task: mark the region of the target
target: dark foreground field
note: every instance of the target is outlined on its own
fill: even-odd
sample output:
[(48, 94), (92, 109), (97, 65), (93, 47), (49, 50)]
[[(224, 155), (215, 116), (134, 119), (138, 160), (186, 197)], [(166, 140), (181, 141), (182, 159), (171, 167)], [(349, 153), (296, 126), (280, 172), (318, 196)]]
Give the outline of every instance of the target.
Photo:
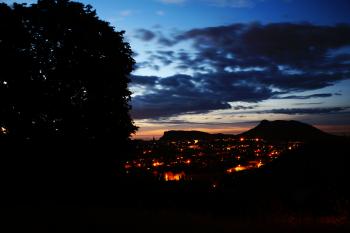
[(215, 215), (204, 212), (192, 212), (175, 209), (155, 209), (121, 208), (115, 207), (111, 208), (95, 207), (65, 206), (63, 205), (59, 206), (52, 203), (42, 203), (38, 206), (20, 206), (2, 209), (1, 226), (0, 232), (113, 232), (211, 232), (308, 232), (350, 232), (350, 225), (339, 217), (320, 217), (316, 218), (308, 216), (284, 215), (265, 215), (244, 217)]
[(171, 183), (147, 178), (118, 176), (109, 179), (95, 178), (103, 169), (98, 170), (94, 173), (87, 173), (90, 169), (76, 171), (69, 173), (66, 163), (40, 169), (35, 164), (32, 157), (20, 163), (3, 162), (0, 207), (0, 232), (163, 232), (287, 232), (331, 232), (350, 232), (350, 194), (348, 188), (349, 169), (348, 142), (310, 145), (295, 153), (287, 154), (272, 164), (253, 172), (242, 172), (234, 176), (224, 177), (214, 189), (209, 182), (179, 182)]

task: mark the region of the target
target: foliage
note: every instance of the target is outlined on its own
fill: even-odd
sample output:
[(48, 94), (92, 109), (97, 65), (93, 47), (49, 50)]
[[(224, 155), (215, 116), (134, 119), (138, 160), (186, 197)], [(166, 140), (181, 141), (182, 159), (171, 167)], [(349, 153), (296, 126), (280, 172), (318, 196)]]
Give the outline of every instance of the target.
[(77, 141), (109, 145), (119, 142), (121, 146), (136, 129), (129, 115), (130, 107), (128, 103), (130, 99), (130, 93), (128, 89), (129, 75), (133, 68), (134, 62), (129, 44), (123, 40), (123, 31), (117, 32), (106, 22), (99, 19), (91, 6), (67, 0), (39, 0), (37, 4), (29, 6), (22, 4), (15, 4), (10, 7), (0, 2), (0, 107), (0, 116), (1, 138), (17, 142), (68, 142)]
[(133, 68), (134, 62), (129, 44), (124, 41), (123, 31), (119, 32), (107, 23), (99, 19), (91, 6), (67, 0), (39, 0), (37, 4), (28, 5), (22, 4), (14, 4), (10, 6), (0, 2), (0, 133), (1, 165), (0, 172), (7, 197), (16, 201), (27, 198), (31, 200), (43, 197), (56, 196), (62, 199), (72, 199), (74, 195), (80, 200), (84, 194), (87, 199), (102, 197), (106, 200), (106, 194), (111, 193), (114, 187), (116, 165), (115, 161), (128, 154), (124, 152), (128, 147), (131, 135), (136, 129), (129, 114), (130, 91), (128, 89), (129, 75)]

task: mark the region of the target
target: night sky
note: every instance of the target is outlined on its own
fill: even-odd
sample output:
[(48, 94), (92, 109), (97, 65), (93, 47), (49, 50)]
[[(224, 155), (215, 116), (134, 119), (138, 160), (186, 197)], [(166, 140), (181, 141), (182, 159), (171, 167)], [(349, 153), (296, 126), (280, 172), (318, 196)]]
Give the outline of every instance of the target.
[[(126, 40), (131, 44), (137, 64), (132, 75), (132, 115), (139, 129), (136, 138), (149, 138), (162, 136), (163, 131), (172, 129), (199, 130), (210, 132), (238, 133), (254, 126), (261, 120), (298, 120), (312, 124), (326, 131), (339, 134), (350, 133), (350, 1), (346, 0), (79, 0), (85, 4), (91, 4), (97, 11), (98, 17), (109, 22), (118, 30), (126, 30)], [(37, 1), (17, 1), (31, 3)], [(10, 4), (14, 1), (4, 1)]]

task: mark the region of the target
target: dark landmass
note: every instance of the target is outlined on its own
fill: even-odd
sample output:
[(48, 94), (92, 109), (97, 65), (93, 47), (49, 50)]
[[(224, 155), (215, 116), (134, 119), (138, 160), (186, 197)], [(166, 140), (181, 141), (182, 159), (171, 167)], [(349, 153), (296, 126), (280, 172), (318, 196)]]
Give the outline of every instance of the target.
[(263, 138), (264, 140), (275, 141), (300, 141), (304, 142), (324, 140), (327, 139), (336, 138), (337, 136), (329, 134), (320, 130), (315, 127), (301, 122), (295, 121), (288, 121), (278, 120), (274, 121), (262, 120), (257, 126), (252, 129), (237, 135), (227, 134), (212, 134), (204, 132), (198, 131), (166, 131), (160, 140), (165, 141), (188, 140), (201, 139), (205, 139), (236, 138), (242, 137), (251, 138)]
[[(11, 173), (7, 173), (2, 177), (12, 176), (10, 185), (5, 185), (5, 192), (10, 194), (2, 202), (5, 225), (13, 230), (5, 232), (21, 232), (31, 230), (38, 232), (49, 232), (53, 229), (59, 232), (114, 232), (120, 228), (135, 232), (227, 232), (349, 232), (350, 226), (350, 194), (347, 188), (350, 175), (349, 164), (349, 139), (342, 137), (330, 137), (326, 134), (315, 141), (307, 142), (296, 150), (286, 152), (270, 163), (258, 169), (244, 171), (225, 175), (214, 187), (212, 182), (187, 180), (176, 182), (167, 182), (139, 173), (134, 176), (106, 175), (100, 176), (95, 172), (88, 171), (94, 168), (93, 159), (89, 157), (89, 162), (71, 163), (71, 171), (67, 170), (67, 165), (63, 164), (55, 165), (53, 171), (49, 166), (44, 170), (32, 170), (33, 158), (27, 156), (26, 163), (19, 163)], [(187, 136), (180, 139), (172, 136), (170, 140), (180, 141), (203, 137), (209, 140), (214, 140), (210, 134), (194, 132), (178, 132)], [(69, 181), (69, 174), (73, 174), (76, 166), (83, 167), (86, 173)], [(66, 156), (64, 150), (56, 150), (55, 157)], [(101, 183), (101, 177), (110, 177)], [(268, 126), (263, 130), (272, 131)], [(319, 131), (309, 130), (315, 133), (319, 135)], [(88, 155), (89, 151), (84, 150), (84, 154)], [(164, 144), (164, 139), (158, 141)], [(235, 136), (233, 140), (240, 140)], [(98, 150), (92, 153), (99, 154)], [(254, 139), (256, 135), (250, 134)], [(79, 154), (78, 150), (73, 152)]]
[(326, 133), (310, 125), (301, 122), (295, 121), (285, 121), (279, 120), (273, 121), (263, 120), (259, 125), (252, 129), (239, 135), (245, 137), (255, 137), (264, 138), (265, 140), (282, 141), (288, 140), (289, 141), (301, 141), (305, 142), (322, 140), (329, 139), (336, 136)]
[(168, 141), (187, 140), (195, 140), (193, 139), (199, 140), (197, 139), (201, 140), (205, 139), (206, 140), (214, 139), (223, 138), (235, 137), (235, 135), (225, 134), (212, 134), (204, 132), (198, 131), (187, 131), (179, 130), (181, 131), (171, 130), (173, 131), (168, 131), (164, 132), (164, 135), (158, 140), (164, 141)]
[[(197, 229), (206, 232), (212, 231), (214, 226), (218, 228), (217, 232), (348, 232), (350, 228), (350, 195), (347, 185), (350, 174), (348, 167), (350, 163), (349, 152), (350, 139), (342, 137), (325, 137), (321, 140), (308, 142), (296, 150), (286, 152), (275, 160), (259, 169), (243, 171), (230, 175), (226, 175), (216, 187), (211, 187), (212, 183), (187, 181), (179, 182), (159, 182), (159, 180), (147, 181), (139, 177), (139, 181), (131, 180), (132, 185), (126, 181), (124, 190), (134, 190), (126, 194), (132, 200), (138, 199), (137, 203), (130, 201), (129, 206), (141, 206), (145, 209), (150, 210), (161, 219), (168, 219), (169, 213), (173, 220), (183, 223), (200, 219), (195, 228), (193, 224), (185, 225), (187, 231), (191, 232)], [(159, 213), (165, 214), (160, 218)], [(176, 213), (174, 217), (171, 213)]]
[[(349, 138), (331, 135), (304, 123), (293, 121), (268, 121), (264, 120), (255, 128), (237, 136), (230, 135), (226, 137), (219, 136), (225, 140), (218, 140), (215, 135), (196, 131), (167, 131), (159, 141), (163, 145), (169, 145), (186, 140), (192, 141), (189, 148), (196, 148), (191, 145), (200, 145), (209, 141), (202, 142), (198, 140), (218, 141), (214, 146), (227, 141), (227, 137), (240, 142), (240, 137), (245, 137), (243, 144), (254, 145), (255, 141), (246, 139), (250, 137), (254, 139), (277, 141), (302, 141), (301, 145), (292, 150), (285, 150), (280, 156), (258, 169), (248, 170), (224, 175), (217, 183), (215, 179), (207, 181), (162, 182), (156, 179), (148, 183), (140, 176), (136, 178), (147, 184), (144, 188), (145, 193), (161, 193), (150, 203), (157, 203), (157, 198), (166, 197), (165, 203), (177, 203), (173, 205), (195, 210), (217, 210), (217, 213), (235, 215), (246, 211), (251, 214), (266, 212), (272, 213), (281, 212), (316, 215), (322, 216), (349, 213), (350, 194), (347, 190), (347, 177), (350, 177), (350, 171), (348, 167), (350, 163), (349, 150), (350, 142)], [(140, 185), (131, 185), (142, 189)], [(151, 143), (156, 146), (157, 141)], [(183, 144), (177, 143), (183, 148)], [(262, 146), (269, 145), (263, 143)]]

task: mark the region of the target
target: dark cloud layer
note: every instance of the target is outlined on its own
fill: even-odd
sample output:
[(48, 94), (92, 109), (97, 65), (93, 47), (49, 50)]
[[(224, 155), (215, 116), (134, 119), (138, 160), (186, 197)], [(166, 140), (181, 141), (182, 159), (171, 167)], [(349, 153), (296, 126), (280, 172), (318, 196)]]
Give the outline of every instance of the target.
[(153, 32), (149, 30), (145, 29), (139, 29), (135, 31), (135, 34), (136, 32), (135, 37), (143, 41), (147, 41), (146, 42), (150, 41), (157, 36), (156, 35), (154, 32)]
[(257, 108), (255, 107), (259, 107), (257, 105), (253, 106), (249, 106), (237, 105), (238, 106), (234, 106), (233, 109), (236, 110), (251, 110)]
[(148, 90), (148, 94), (136, 96), (132, 99), (133, 111), (133, 117), (138, 118), (156, 118), (176, 115), (186, 113), (204, 113), (213, 110), (232, 108), (229, 102), (242, 101), (254, 103), (271, 98), (274, 94), (273, 90), (261, 85), (247, 85), (241, 82), (238, 75), (233, 76), (224, 74), (214, 76), (211, 74), (195, 76), (183, 75), (175, 75), (170, 77), (164, 78), (137, 76), (132, 77), (134, 84), (142, 85)]
[(276, 99), (298, 99), (303, 100), (303, 99), (320, 98), (326, 98), (331, 97), (334, 95), (330, 93), (322, 93), (320, 94), (306, 95), (302, 96), (298, 95), (293, 95), (281, 97), (276, 97)]
[[(333, 26), (323, 26), (308, 24), (277, 23), (264, 25), (257, 23), (250, 24), (235, 24), (224, 26), (195, 29), (176, 34), (171, 38), (167, 38), (162, 35), (158, 36), (154, 33), (148, 34), (141, 30), (139, 38), (145, 41), (154, 40), (167, 49), (151, 52), (148, 66), (154, 66), (158, 61), (161, 66), (176, 64), (179, 71), (186, 70), (192, 70), (195, 75), (175, 75), (167, 78), (147, 77), (133, 77), (134, 85), (143, 85), (150, 91), (141, 96), (136, 96), (133, 100), (133, 113), (135, 118), (154, 118), (176, 115), (191, 112), (198, 113), (207, 112), (212, 110), (232, 108), (229, 103), (237, 101), (250, 102), (257, 102), (272, 98), (277, 99), (306, 99), (331, 97), (333, 94), (328, 93), (309, 95), (295, 95), (299, 92), (319, 89), (333, 85), (337, 82), (350, 78), (350, 54), (343, 48), (350, 45), (350, 25), (344, 24)], [(180, 50), (176, 51), (169, 51), (169, 47), (182, 42), (189, 42), (193, 45), (191, 51)], [(284, 110), (285, 114), (294, 114), (293, 111)], [(316, 109), (311, 109), (309, 113), (317, 112)]]
[[(242, 59), (243, 65), (249, 58), (249, 65), (259, 65), (263, 64), (267, 61), (268, 65), (283, 64), (302, 66), (311, 64), (315, 62), (317, 66), (321, 60), (326, 61), (325, 56), (329, 49), (335, 49), (349, 44), (350, 38), (350, 25), (326, 26), (319, 26), (308, 24), (279, 23), (264, 25), (257, 23), (253, 24), (234, 24), (229, 26), (213, 27), (191, 30), (177, 36), (174, 41), (178, 42), (190, 39), (194, 41), (194, 46), (201, 52), (200, 56), (204, 58), (221, 61), (226, 62), (222, 58), (231, 53), (237, 60)], [(343, 60), (349, 60), (349, 56), (339, 56)]]
[(331, 107), (327, 108), (290, 108), (274, 109), (258, 112), (259, 113), (264, 113), (283, 114), (293, 115), (302, 114), (320, 114), (335, 113), (343, 111), (348, 109), (348, 107)]

